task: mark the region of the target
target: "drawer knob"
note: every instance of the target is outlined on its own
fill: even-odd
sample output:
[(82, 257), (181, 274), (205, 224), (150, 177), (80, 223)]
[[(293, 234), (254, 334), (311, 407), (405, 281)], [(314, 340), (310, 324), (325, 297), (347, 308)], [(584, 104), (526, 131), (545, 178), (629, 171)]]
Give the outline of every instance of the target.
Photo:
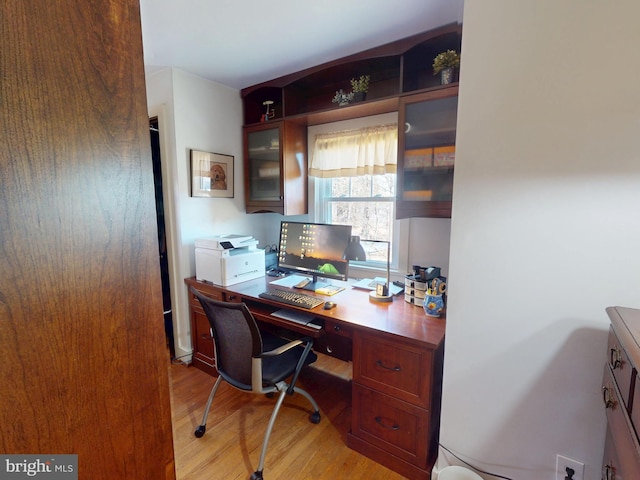
[(607, 408), (613, 408), (615, 403), (611, 396), (610, 388), (606, 386), (602, 386), (603, 401), (606, 409)]
[(391, 367), (384, 365), (384, 364), (381, 360), (377, 360), (376, 363), (377, 366), (386, 370), (394, 371), (397, 372), (401, 371), (401, 367), (399, 366)]
[(380, 425), (382, 427), (386, 429), (396, 431), (400, 429), (399, 425), (395, 424), (389, 425), (385, 424), (383, 420), (380, 416), (376, 416), (375, 419), (376, 423)]
[(612, 347), (610, 350), (610, 364), (611, 368), (615, 370), (616, 369), (621, 367), (621, 357), (620, 350), (616, 347)]
[(601, 476), (602, 480), (615, 480), (615, 469), (612, 465), (608, 464), (607, 464), (603, 467), (602, 471), (602, 475)]
[(341, 326), (337, 325), (336, 324), (333, 328), (335, 332), (337, 332), (341, 331)]

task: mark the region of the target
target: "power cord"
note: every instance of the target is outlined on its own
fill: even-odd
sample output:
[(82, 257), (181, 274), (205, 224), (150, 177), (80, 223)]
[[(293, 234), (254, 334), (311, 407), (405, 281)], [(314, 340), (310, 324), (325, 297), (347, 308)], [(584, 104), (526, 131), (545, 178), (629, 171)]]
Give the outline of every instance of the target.
[(498, 478), (506, 480), (514, 480), (510, 477), (504, 476), (492, 473), (478, 468), (464, 460), (457, 455), (441, 443), (439, 443), (439, 446), (458, 460), (463, 463), (480, 473), (492, 476)]

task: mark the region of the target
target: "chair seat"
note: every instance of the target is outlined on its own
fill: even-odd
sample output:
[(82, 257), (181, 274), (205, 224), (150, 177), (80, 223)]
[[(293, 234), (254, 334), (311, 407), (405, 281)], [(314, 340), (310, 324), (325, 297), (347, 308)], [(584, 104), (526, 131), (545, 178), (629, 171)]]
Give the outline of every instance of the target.
[[(304, 350), (302, 346), (298, 346), (280, 355), (273, 357), (264, 357), (262, 362), (263, 382), (266, 385), (273, 385), (285, 379), (294, 373), (298, 361)], [(263, 344), (263, 351), (268, 352), (288, 343), (289, 341), (266, 332), (261, 332)], [(305, 365), (309, 365), (317, 360), (317, 355), (312, 351), (310, 351), (304, 363)]]

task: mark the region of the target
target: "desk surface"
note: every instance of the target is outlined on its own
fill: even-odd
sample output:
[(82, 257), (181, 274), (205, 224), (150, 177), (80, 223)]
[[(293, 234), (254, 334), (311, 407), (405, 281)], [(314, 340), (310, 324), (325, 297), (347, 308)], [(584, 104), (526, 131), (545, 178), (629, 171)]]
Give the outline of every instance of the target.
[[(271, 277), (263, 277), (256, 279), (224, 287), (188, 278), (187, 283), (196, 287), (208, 285), (238, 295), (245, 301), (254, 301), (267, 307), (295, 309), (305, 312), (311, 312), (317, 317), (332, 321), (336, 324), (348, 325), (353, 328), (378, 331), (432, 348), (436, 348), (443, 342), (446, 322), (444, 318), (427, 317), (421, 307), (406, 302), (402, 294), (397, 296), (389, 303), (377, 303), (369, 300), (369, 292), (351, 287), (349, 282), (331, 281), (335, 285), (345, 286), (345, 290), (331, 296), (325, 296), (306, 291), (302, 292), (337, 303), (336, 307), (330, 310), (324, 310), (322, 305), (311, 310), (299, 308), (260, 298), (258, 295), (270, 287)], [(272, 286), (272, 288), (281, 288), (287, 290), (287, 287)]]

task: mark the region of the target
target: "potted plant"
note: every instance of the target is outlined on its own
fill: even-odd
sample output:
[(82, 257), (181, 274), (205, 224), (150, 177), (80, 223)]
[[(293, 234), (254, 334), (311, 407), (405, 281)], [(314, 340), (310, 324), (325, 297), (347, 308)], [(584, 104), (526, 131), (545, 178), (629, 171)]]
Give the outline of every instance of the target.
[(352, 88), (353, 93), (355, 101), (362, 101), (365, 99), (369, 86), (370, 79), (370, 75), (362, 75), (357, 79), (352, 77), (350, 81)]
[(460, 55), (454, 50), (448, 50), (443, 52), (442, 52), (435, 57), (433, 63), (433, 67), (434, 75), (441, 74), (441, 83), (444, 84), (452, 83), (454, 69), (460, 67)]
[(333, 103), (338, 103), (340, 107), (341, 106), (348, 105), (353, 99), (354, 95), (352, 92), (348, 93), (346, 93), (341, 89), (337, 91), (333, 99), (332, 100)]

